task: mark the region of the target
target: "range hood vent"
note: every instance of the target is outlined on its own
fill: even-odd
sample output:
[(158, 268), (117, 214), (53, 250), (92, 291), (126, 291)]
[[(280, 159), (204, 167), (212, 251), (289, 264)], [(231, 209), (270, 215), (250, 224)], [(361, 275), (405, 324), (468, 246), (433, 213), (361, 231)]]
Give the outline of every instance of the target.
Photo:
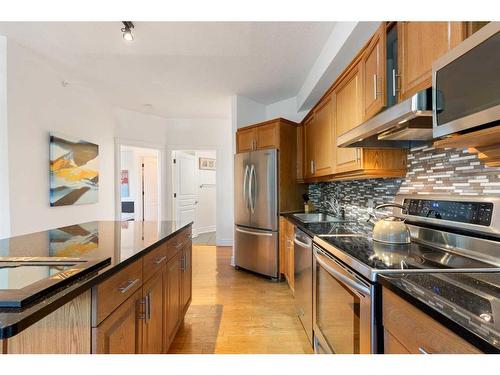
[(410, 148), (425, 143), (433, 138), (432, 121), (432, 90), (430, 88), (419, 92), (410, 98), (385, 110), (367, 121), (337, 138), (337, 147), (389, 148)]

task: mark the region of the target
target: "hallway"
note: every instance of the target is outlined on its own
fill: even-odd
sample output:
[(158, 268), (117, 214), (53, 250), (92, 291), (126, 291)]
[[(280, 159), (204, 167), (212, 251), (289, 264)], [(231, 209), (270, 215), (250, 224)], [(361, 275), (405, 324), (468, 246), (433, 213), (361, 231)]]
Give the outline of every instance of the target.
[(281, 353), (285, 354), (302, 353), (313, 353), (301, 325), (294, 312), (293, 299), (286, 283), (275, 283), (242, 271), (236, 271), (230, 264), (232, 247), (198, 246), (194, 245), (193, 250), (193, 299), (184, 322), (170, 348), (170, 353), (191, 354), (214, 353), (218, 354), (231, 353)]

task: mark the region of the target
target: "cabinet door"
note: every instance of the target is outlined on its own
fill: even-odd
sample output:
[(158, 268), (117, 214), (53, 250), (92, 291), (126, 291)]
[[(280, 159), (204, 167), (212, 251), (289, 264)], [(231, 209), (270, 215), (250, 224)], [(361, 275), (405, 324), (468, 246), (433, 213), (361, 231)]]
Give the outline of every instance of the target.
[(287, 220), (286, 223), (286, 233), (287, 255), (287, 262), (286, 266), (287, 268), (286, 275), (289, 286), (294, 293), (294, 241), (293, 243), (294, 238), (295, 226), (291, 222)]
[(315, 120), (313, 129), (314, 135), (314, 177), (328, 175), (333, 173), (333, 163), (334, 153), (333, 134), (332, 101), (331, 96), (324, 99), (323, 103), (321, 103), (315, 111), (314, 116)]
[(386, 104), (386, 38), (385, 21), (375, 34), (365, 52), (361, 63), (363, 80), (364, 120), (368, 119), (380, 111)]
[(248, 129), (238, 130), (236, 134), (237, 148), (237, 153), (248, 152), (254, 150), (255, 146), (255, 128), (250, 128), (252, 129)]
[(400, 100), (404, 100), (419, 91), (432, 86), (431, 80), (432, 66), (434, 61), (463, 40), (464, 36), (464, 29), (461, 22), (426, 22), (411, 21), (407, 22), (398, 22), (398, 47), (400, 74)]
[(145, 317), (143, 321), (142, 353), (147, 354), (161, 354), (163, 351), (163, 331), (164, 309), (164, 276), (165, 270), (159, 270), (143, 286), (143, 299), (145, 306)]
[(167, 343), (166, 347), (168, 348), (174, 337), (181, 320), (181, 281), (182, 251), (180, 251), (170, 259), (166, 266), (165, 279), (164, 297), (166, 302), (165, 315), (164, 319), (165, 319), (164, 329), (165, 329), (164, 339)]
[(279, 124), (267, 124), (269, 125), (264, 125), (256, 127), (256, 149), (260, 149), (279, 148)]
[(315, 143), (314, 134), (315, 136), (314, 127), (315, 118), (313, 114), (310, 118), (308, 118), (304, 124), (304, 140), (305, 150), (304, 155), (305, 153), (304, 162), (304, 177), (311, 177), (314, 172), (314, 155)]
[(184, 313), (188, 306), (191, 300), (192, 292), (192, 244), (190, 240), (184, 247), (182, 251), (183, 255), (182, 256), (183, 263), (182, 268), (181, 295), (181, 313)]
[(141, 352), (143, 316), (141, 312), (142, 290), (138, 290), (124, 302), (112, 313), (93, 330), (92, 353), (99, 354), (137, 354)]
[[(361, 73), (358, 64), (340, 83), (335, 91), (334, 99), (334, 125), (336, 137), (352, 129), (360, 124), (362, 120), (363, 106), (363, 101), (361, 93)], [(343, 148), (335, 147), (335, 169), (337, 173), (341, 173), (356, 170), (361, 168), (361, 151), (357, 148)]]

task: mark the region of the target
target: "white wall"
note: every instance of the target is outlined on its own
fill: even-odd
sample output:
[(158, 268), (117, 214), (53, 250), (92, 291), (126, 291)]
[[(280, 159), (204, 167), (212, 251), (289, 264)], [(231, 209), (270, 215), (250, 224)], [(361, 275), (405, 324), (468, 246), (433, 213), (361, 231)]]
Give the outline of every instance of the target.
[[(7, 84), (8, 106), (9, 177), (11, 234), (15, 235), (97, 219), (114, 219), (114, 196), (113, 187), (114, 163), (113, 120), (109, 105), (94, 92), (76, 83), (82, 81), (63, 68), (27, 49), (9, 40), (7, 46), (8, 80)], [(49, 207), (49, 133), (53, 131), (99, 144), (99, 200), (98, 204), (58, 207)], [(60, 83), (64, 81), (71, 82), (66, 88)]]
[(269, 120), (280, 117), (296, 122), (301, 122), (306, 115), (309, 109), (306, 110), (298, 111), (297, 97), (293, 97), (274, 103), (270, 104), (266, 106), (266, 120)]
[(199, 169), (199, 158), (206, 158), (217, 159), (216, 151), (203, 150), (195, 152), (196, 160), (196, 166), (198, 169), (197, 177), (198, 185), (197, 191), (198, 199), (198, 203), (196, 213), (195, 225), (197, 229), (198, 234), (201, 233), (216, 231), (216, 223), (217, 217), (216, 212), (217, 208), (216, 199), (216, 170), (205, 170)]
[(0, 238), (8, 237), (10, 234), (10, 219), (9, 196), (9, 190), (8, 175), (9, 171), (8, 158), (8, 137), (7, 114), (7, 41), (5, 37), (0, 36)]
[(231, 102), (231, 108), (232, 116), (233, 128), (238, 129), (250, 125), (264, 121), (266, 118), (266, 106), (262, 104), (240, 95), (233, 95)]

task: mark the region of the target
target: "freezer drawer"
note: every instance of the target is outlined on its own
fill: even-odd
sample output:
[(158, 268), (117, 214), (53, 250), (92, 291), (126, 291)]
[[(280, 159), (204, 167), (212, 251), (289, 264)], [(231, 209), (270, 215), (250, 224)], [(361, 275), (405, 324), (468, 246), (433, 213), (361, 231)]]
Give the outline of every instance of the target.
[(264, 275), (278, 279), (278, 247), (279, 237), (278, 232), (274, 232), (236, 226), (235, 229), (235, 265), (242, 268)]

